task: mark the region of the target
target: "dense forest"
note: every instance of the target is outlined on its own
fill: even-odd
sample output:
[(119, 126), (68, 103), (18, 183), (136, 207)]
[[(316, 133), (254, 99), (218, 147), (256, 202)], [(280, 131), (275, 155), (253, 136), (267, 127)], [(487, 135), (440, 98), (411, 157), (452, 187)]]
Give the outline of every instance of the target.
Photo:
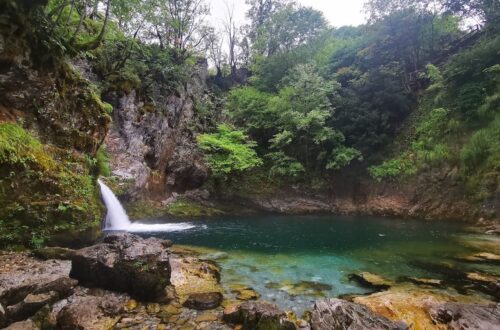
[[(177, 153), (174, 160), (161, 160), (169, 150), (149, 148), (141, 161), (148, 166), (150, 193), (153, 180), (163, 187), (170, 184), (167, 167), (178, 158), (199, 166), (186, 172), (170, 170), (180, 177), (168, 189), (160, 188), (163, 200), (171, 194), (202, 187), (217, 195), (247, 195), (298, 187), (303, 191), (330, 192), (340, 179), (347, 177), (396, 184), (433, 173), (443, 173), (448, 184), (459, 185), (465, 199), (480, 207), (498, 202), (500, 179), (500, 122), (499, 3), (491, 0), (368, 0), (364, 8), (369, 21), (362, 26), (331, 28), (321, 12), (288, 0), (248, 0), (247, 22), (236, 22), (233, 8), (228, 4), (226, 18), (219, 28), (207, 24), (208, 5), (202, 0), (73, 0), (21, 1), (3, 0), (1, 6), (2, 50), (1, 61), (3, 73), (0, 123), (1, 188), (0, 234), (4, 245), (21, 240), (37, 246), (53, 233), (70, 228), (96, 227), (102, 213), (95, 181), (99, 175), (130, 184), (131, 178), (117, 178), (106, 137), (112, 117), (115, 124), (126, 121), (118, 115), (121, 97), (133, 94), (140, 102), (135, 119), (129, 117), (131, 127), (147, 116), (150, 130), (141, 135), (147, 146), (157, 146), (168, 128), (176, 127), (171, 149), (182, 143), (194, 156)], [(179, 119), (179, 108), (172, 109), (171, 97), (178, 97), (183, 107), (189, 98), (194, 112), (188, 119)], [(208, 66), (208, 78), (195, 88), (193, 78)], [(153, 127), (158, 118), (165, 118), (165, 126)], [(140, 199), (136, 191), (129, 199)]]

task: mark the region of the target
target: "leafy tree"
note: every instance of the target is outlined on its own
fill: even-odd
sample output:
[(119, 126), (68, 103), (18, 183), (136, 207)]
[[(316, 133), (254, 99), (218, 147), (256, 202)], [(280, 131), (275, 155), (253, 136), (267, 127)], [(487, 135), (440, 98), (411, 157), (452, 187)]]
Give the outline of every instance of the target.
[(205, 154), (205, 158), (214, 178), (221, 180), (227, 180), (232, 175), (238, 174), (256, 167), (262, 165), (262, 160), (259, 158), (254, 150), (255, 142), (251, 141), (243, 131), (237, 130), (226, 124), (222, 124), (218, 126), (216, 133), (210, 134), (203, 134), (198, 136), (198, 144)]
[(293, 3), (282, 8), (271, 16), (259, 27), (257, 36), (254, 41), (253, 48), (258, 55), (270, 56), (289, 51), (297, 46), (302, 45), (319, 37), (326, 28), (327, 24), (321, 12), (314, 9), (296, 5)]
[(250, 24), (246, 27), (247, 33), (251, 41), (254, 42), (260, 38), (260, 34), (263, 26), (271, 17), (285, 6), (286, 0), (246, 0), (246, 4), (250, 7), (247, 13), (247, 17), (250, 21)]

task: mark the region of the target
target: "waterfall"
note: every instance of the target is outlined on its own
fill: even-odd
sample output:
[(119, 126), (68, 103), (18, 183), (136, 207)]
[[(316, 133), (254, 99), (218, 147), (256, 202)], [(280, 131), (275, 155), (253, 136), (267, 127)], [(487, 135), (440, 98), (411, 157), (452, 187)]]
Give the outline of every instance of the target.
[(106, 207), (107, 211), (105, 222), (105, 230), (110, 230), (134, 232), (165, 232), (182, 231), (196, 227), (189, 223), (150, 224), (145, 224), (138, 222), (132, 223), (118, 199), (109, 187), (99, 179), (98, 182), (100, 186), (102, 199)]
[(99, 179), (98, 182), (100, 186), (101, 190), (101, 195), (104, 203), (107, 209), (106, 219), (105, 224), (105, 229), (120, 230), (126, 230), (131, 224), (131, 223), (123, 207), (119, 201), (110, 188)]

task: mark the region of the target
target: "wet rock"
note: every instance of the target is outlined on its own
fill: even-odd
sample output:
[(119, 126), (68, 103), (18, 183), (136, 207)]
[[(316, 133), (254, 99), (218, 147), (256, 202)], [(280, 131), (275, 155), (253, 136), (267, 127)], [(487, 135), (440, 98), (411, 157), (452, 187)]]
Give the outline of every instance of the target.
[(79, 280), (81, 284), (122, 292), (126, 292), (143, 300), (166, 300), (165, 289), (170, 282), (170, 274), (169, 253), (167, 249), (171, 242), (153, 238), (143, 239), (135, 235), (122, 233), (110, 235), (104, 239), (104, 243), (77, 250), (72, 260), (72, 266), (70, 276)]
[(66, 248), (58, 247), (45, 247), (33, 251), (33, 255), (38, 258), (44, 260), (54, 259), (65, 260), (71, 260), (74, 254), (74, 250)]
[(236, 298), (239, 300), (245, 300), (243, 301), (252, 300), (256, 300), (260, 298), (260, 294), (251, 288), (243, 285), (232, 285), (231, 288), (231, 292), (236, 294)]
[(213, 309), (219, 307), (222, 301), (223, 297), (220, 292), (208, 292), (206, 293), (195, 293), (191, 294), (188, 298), (182, 305), (188, 308), (199, 310), (204, 310)]
[(335, 211), (335, 206), (332, 206), (331, 203), (316, 196), (313, 198), (302, 196), (291, 196), (289, 197), (264, 198), (266, 199), (258, 198), (252, 200), (256, 207), (264, 211), (291, 214), (306, 214), (329, 213)]
[(375, 314), (365, 306), (338, 299), (324, 299), (316, 302), (312, 314), (311, 326), (313, 330), (342, 329), (408, 329), (408, 326), (402, 322), (394, 322), (383, 316)]
[(127, 301), (124, 307), (126, 311), (131, 311), (137, 308), (139, 304), (138, 303), (136, 300), (132, 299), (131, 299)]
[(58, 328), (63, 330), (84, 329), (110, 329), (117, 323), (121, 316), (120, 315), (123, 311), (124, 303), (130, 298), (126, 295), (103, 290), (92, 290), (84, 289), (71, 296), (64, 302), (64, 306), (58, 312), (56, 317)]
[(252, 329), (263, 330), (267, 329), (292, 330), (296, 329), (294, 322), (288, 319), (286, 314), (275, 305), (270, 303), (249, 301), (239, 305), (228, 306), (224, 309), (223, 320), (229, 323), (242, 325), (244, 329)]
[(409, 277), (404, 279), (406, 280), (417, 285), (439, 287), (443, 285), (443, 281), (441, 280), (435, 279), (421, 278)]
[(198, 315), (195, 320), (195, 322), (199, 323), (204, 322), (213, 322), (218, 320), (218, 316), (215, 314), (209, 312)]
[(477, 261), (482, 262), (480, 261), (500, 262), (500, 255), (494, 253), (486, 252), (482, 252), (478, 253), (465, 257), (465, 260), (470, 261)]
[(474, 289), (481, 291), (490, 295), (496, 298), (496, 299), (500, 299), (500, 281), (497, 277), (485, 274), (477, 273), (467, 273), (467, 279), (471, 280), (474, 284)]
[(437, 305), (432, 307), (429, 312), (432, 319), (437, 325), (444, 325), (449, 329), (496, 329), (500, 324), (500, 304), (481, 305), (477, 304), (445, 303), (447, 304)]
[(152, 303), (147, 305), (146, 310), (148, 314), (157, 314), (161, 311), (161, 307), (160, 305), (156, 303)]
[(177, 315), (181, 313), (180, 309), (179, 308), (175, 306), (170, 304), (171, 305), (168, 305), (163, 308), (164, 312), (170, 315)]
[(485, 233), (489, 235), (500, 235), (500, 225), (496, 225), (488, 227)]
[(355, 282), (364, 287), (369, 288), (376, 290), (385, 290), (389, 288), (393, 283), (385, 279), (378, 275), (367, 272), (363, 272), (359, 274), (349, 274), (348, 279)]
[(0, 326), (1, 326), (6, 323), (6, 314), (5, 310), (0, 302)]
[(31, 320), (24, 320), (26, 321), (22, 321), (14, 323), (4, 329), (5, 330), (39, 330), (40, 328)]

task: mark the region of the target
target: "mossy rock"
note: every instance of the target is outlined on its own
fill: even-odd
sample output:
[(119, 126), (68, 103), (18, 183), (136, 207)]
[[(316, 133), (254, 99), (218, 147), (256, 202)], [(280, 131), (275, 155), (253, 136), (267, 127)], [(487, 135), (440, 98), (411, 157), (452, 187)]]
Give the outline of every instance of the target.
[(153, 201), (141, 200), (129, 203), (125, 206), (131, 219), (140, 219), (160, 217), (187, 218), (193, 218), (212, 217), (224, 214), (223, 211), (205, 206), (188, 200), (180, 199), (170, 204), (166, 205)]
[(85, 156), (77, 152), (61, 149), (52, 145), (44, 144), (31, 133), (14, 123), (0, 123), (0, 201), (0, 247), (19, 243), (27, 246), (40, 247), (53, 234), (69, 230), (99, 227), (103, 210), (99, 198), (99, 193), (97, 189)]

